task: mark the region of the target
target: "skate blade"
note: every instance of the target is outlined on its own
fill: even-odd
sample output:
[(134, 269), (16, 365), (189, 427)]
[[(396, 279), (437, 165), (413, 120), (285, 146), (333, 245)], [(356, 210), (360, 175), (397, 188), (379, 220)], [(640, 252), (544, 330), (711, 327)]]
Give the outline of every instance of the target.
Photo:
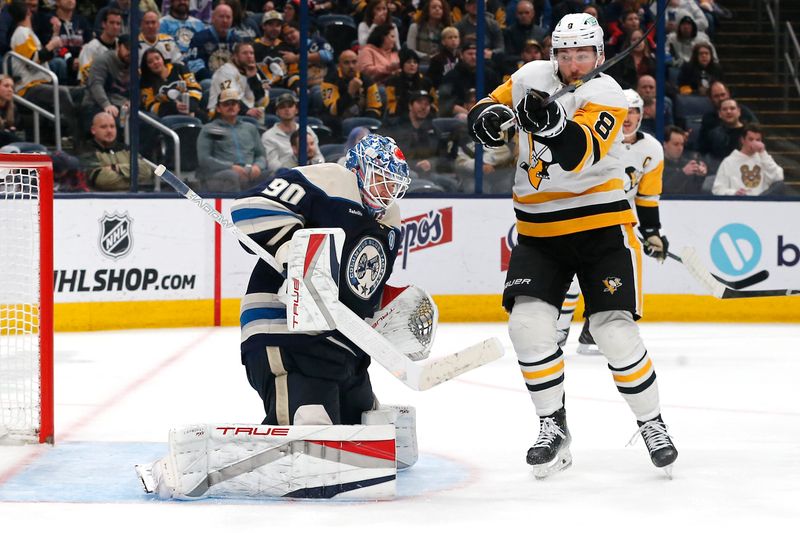
[(153, 473), (153, 464), (148, 465), (135, 465), (135, 471), (141, 482), (146, 493), (150, 494), (154, 492), (157, 485)]
[(583, 355), (603, 355), (603, 352), (595, 345), (583, 344), (579, 344), (577, 349), (577, 353)]
[(547, 463), (542, 465), (534, 465), (533, 468), (534, 477), (538, 480), (542, 480), (568, 468), (572, 465), (572, 459), (570, 451), (562, 449), (554, 459)]
[(664, 472), (668, 479), (672, 480), (673, 478), (672, 470), (674, 465), (672, 464), (671, 464), (664, 467), (662, 467), (663, 472)]

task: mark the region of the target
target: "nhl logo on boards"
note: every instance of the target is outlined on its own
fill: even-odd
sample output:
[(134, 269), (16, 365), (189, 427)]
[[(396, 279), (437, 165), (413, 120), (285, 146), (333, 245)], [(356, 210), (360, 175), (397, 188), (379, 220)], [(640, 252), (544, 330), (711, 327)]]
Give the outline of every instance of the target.
[(604, 292), (607, 292), (613, 295), (617, 290), (621, 287), (622, 283), (621, 279), (618, 277), (613, 277), (609, 276), (602, 280), (603, 284), (605, 287)]
[(367, 300), (376, 292), (387, 270), (387, 259), (382, 244), (376, 239), (372, 237), (364, 237), (355, 247), (348, 261), (347, 279), (351, 291), (360, 299)]
[(104, 213), (103, 217), (99, 220), (100, 225), (99, 248), (103, 255), (115, 260), (127, 255), (132, 250), (132, 235), (131, 230), (132, 224), (132, 220), (128, 213), (120, 214), (116, 212), (112, 214)]

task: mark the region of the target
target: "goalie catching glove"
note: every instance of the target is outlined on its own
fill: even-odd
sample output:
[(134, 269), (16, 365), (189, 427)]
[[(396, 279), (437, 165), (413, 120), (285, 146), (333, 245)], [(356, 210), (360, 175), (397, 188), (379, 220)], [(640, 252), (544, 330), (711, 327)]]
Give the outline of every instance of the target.
[(367, 319), (368, 323), (399, 350), (414, 361), (422, 360), (428, 357), (433, 343), (438, 322), (438, 310), (432, 298), (425, 290), (415, 286), (399, 287), (392, 287), (386, 284), (380, 310), (372, 317)]
[(649, 256), (663, 263), (666, 258), (668, 253), (669, 243), (667, 237), (661, 235), (658, 228), (641, 228), (640, 230), (642, 234), (644, 252)]
[(566, 126), (566, 116), (563, 107), (559, 102), (555, 101), (545, 106), (544, 101), (550, 96), (546, 92), (530, 89), (526, 96), (517, 103), (516, 110), (517, 119), (522, 130), (540, 137), (554, 137), (560, 134)]
[(492, 147), (500, 147), (505, 144), (504, 133), (502, 130), (502, 124), (514, 118), (513, 111), (507, 106), (500, 104), (494, 104), (485, 108), (472, 123), (470, 131), (472, 138), (485, 146)]

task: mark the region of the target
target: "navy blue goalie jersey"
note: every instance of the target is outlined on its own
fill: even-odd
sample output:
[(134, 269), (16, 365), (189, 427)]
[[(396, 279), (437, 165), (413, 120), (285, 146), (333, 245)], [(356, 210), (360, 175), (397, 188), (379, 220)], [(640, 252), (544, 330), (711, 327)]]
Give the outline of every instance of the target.
[[(400, 239), (400, 217), (396, 206), (392, 206), (381, 220), (377, 221), (362, 204), (356, 176), (341, 165), (326, 163), (297, 168), (277, 175), (264, 183), (261, 190), (251, 191), (234, 201), (231, 210), (232, 218), (237, 227), (270, 253), (276, 255), (280, 247), (288, 243), (296, 230), (303, 228), (342, 228), (345, 233), (339, 280), (339, 300), (361, 318), (370, 317), (378, 310), (384, 286), (391, 275)], [(240, 317), (242, 352), (266, 346), (290, 346), (308, 342), (320, 336), (288, 331), (286, 306), (278, 300), (277, 293), (284, 279), (263, 261), (258, 261), (251, 274), (246, 294), (242, 300)], [(336, 332), (324, 332), (325, 336), (333, 335), (355, 351), (359, 351)]]

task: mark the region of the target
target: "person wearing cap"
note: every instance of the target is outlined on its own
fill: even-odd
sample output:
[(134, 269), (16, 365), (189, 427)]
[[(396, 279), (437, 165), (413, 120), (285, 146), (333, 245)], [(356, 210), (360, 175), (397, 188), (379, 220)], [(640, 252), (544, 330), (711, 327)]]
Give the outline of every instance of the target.
[[(129, 190), (131, 185), (131, 154), (130, 149), (117, 140), (117, 128), (115, 118), (109, 112), (101, 111), (93, 116), (90, 130), (92, 138), (80, 155), (81, 167), (85, 173), (90, 185), (93, 190), (112, 192)], [(153, 174), (151, 168), (140, 155), (138, 161), (138, 184), (143, 185), (153, 184)]]
[[(279, 169), (282, 161), (290, 160), (292, 156), (291, 135), (300, 127), (295, 120), (298, 114), (297, 99), (293, 93), (283, 93), (275, 101), (275, 114), (281, 119), (261, 136), (261, 143), (266, 154), (268, 169), (271, 173)], [(315, 133), (309, 128), (306, 132), (313, 138), (318, 151), (318, 140)]]
[(277, 50), (277, 46), (282, 42), (281, 38), (281, 29), (283, 25), (283, 15), (273, 9), (265, 13), (262, 17), (261, 25), (262, 35), (254, 41), (257, 62), (262, 63), (265, 57), (281, 57)]
[[(486, 13), (485, 17), (486, 21), (484, 36), (485, 45), (484, 50), (484, 55), (486, 59), (490, 59), (496, 54), (502, 54), (505, 50), (505, 46), (502, 31), (497, 21), (491, 14)], [(477, 1), (481, 1), (485, 2), (487, 0), (466, 0), (466, 14), (456, 26), (459, 31), (462, 42), (466, 41), (468, 37), (477, 35)]]
[(257, 67), (253, 44), (248, 42), (241, 42), (234, 45), (230, 60), (217, 70), (212, 78), (208, 102), (209, 112), (213, 112), (216, 108), (218, 97), (221, 91), (225, 89), (235, 89), (241, 96), (240, 106), (242, 115), (250, 116), (260, 122), (263, 120), (266, 108), (269, 103), (269, 95), (270, 83), (263, 71)]
[(459, 58), (460, 35), (457, 29), (453, 25), (443, 29), (441, 33), (441, 47), (439, 52), (431, 57), (427, 75), (435, 87), (439, 87), (443, 77), (445, 75), (455, 68)]
[(121, 12), (117, 9), (106, 9), (101, 22), (102, 28), (102, 32), (83, 47), (79, 56), (79, 68), (78, 77), (81, 84), (85, 84), (88, 76), (89, 70), (93, 61), (99, 54), (108, 50), (115, 50), (117, 45), (117, 39), (121, 33), (122, 25), (122, 19)]
[(189, 0), (172, 0), (168, 9), (168, 14), (162, 17), (160, 23), (160, 32), (171, 36), (175, 40), (184, 62), (189, 49), (192, 38), (197, 33), (205, 29), (205, 25), (202, 21), (195, 17), (190, 15), (189, 7), (190, 3)]
[[(475, 40), (468, 40), (460, 52), (460, 59), (455, 68), (443, 77), (439, 90), (439, 116), (453, 116), (465, 118), (468, 111), (467, 103), (470, 96), (470, 91), (474, 91), (476, 86), (477, 47)], [(501, 82), (493, 70), (487, 64), (484, 68), (484, 87), (495, 87)]]
[(505, 51), (509, 54), (519, 56), (521, 55), (526, 42), (532, 39), (540, 42), (547, 36), (548, 31), (544, 28), (535, 24), (536, 14), (534, 3), (530, 0), (521, 0), (517, 3), (516, 10), (516, 22), (504, 30)]
[(410, 168), (422, 177), (429, 177), (436, 172), (438, 148), (438, 140), (433, 128), (432, 119), (432, 112), (433, 96), (425, 90), (416, 90), (409, 93), (404, 113), (395, 124), (388, 129), (388, 135), (393, 138), (402, 149)]
[(266, 177), (266, 158), (257, 127), (253, 124), (244, 120), (239, 116), (241, 95), (236, 89), (224, 89), (219, 96), (214, 120), (203, 126), (197, 142), (198, 162), (198, 175), (204, 191), (223, 192), (235, 192), (246, 190)]
[(91, 65), (87, 79), (87, 94), (84, 98), (84, 106), (90, 107), (92, 116), (98, 111), (104, 111), (116, 118), (120, 116), (120, 108), (129, 104), (130, 86), (129, 78), (130, 70), (130, 35), (124, 34), (118, 38), (116, 50), (107, 50), (95, 58)]
[(507, 81), (516, 71), (527, 63), (537, 60), (541, 60), (545, 58), (543, 47), (540, 42), (533, 39), (526, 41), (523, 47), (521, 55), (517, 57), (511, 56), (507, 57), (508, 60), (503, 62), (503, 82)]
[(426, 76), (419, 72), (419, 58), (416, 52), (410, 49), (402, 49), (399, 54), (401, 69), (400, 73), (389, 78), (386, 83), (386, 105), (388, 117), (395, 117), (406, 113), (409, 101), (409, 94), (420, 91), (424, 91), (435, 99), (435, 89), (432, 82)]
[(383, 104), (378, 85), (368, 76), (361, 73), (357, 70), (357, 54), (350, 50), (343, 50), (339, 57), (336, 69), (329, 70), (322, 84), (323, 105), (325, 110), (323, 120), (335, 131), (339, 130), (342, 119), (346, 118), (363, 116), (381, 119), (383, 115)]
[(233, 12), (230, 6), (223, 4), (219, 4), (213, 9), (211, 26), (193, 35), (186, 58), (186, 64), (193, 73), (198, 81), (210, 79), (214, 72), (229, 60), (233, 46), (240, 40), (236, 32), (232, 29), (233, 19)]

